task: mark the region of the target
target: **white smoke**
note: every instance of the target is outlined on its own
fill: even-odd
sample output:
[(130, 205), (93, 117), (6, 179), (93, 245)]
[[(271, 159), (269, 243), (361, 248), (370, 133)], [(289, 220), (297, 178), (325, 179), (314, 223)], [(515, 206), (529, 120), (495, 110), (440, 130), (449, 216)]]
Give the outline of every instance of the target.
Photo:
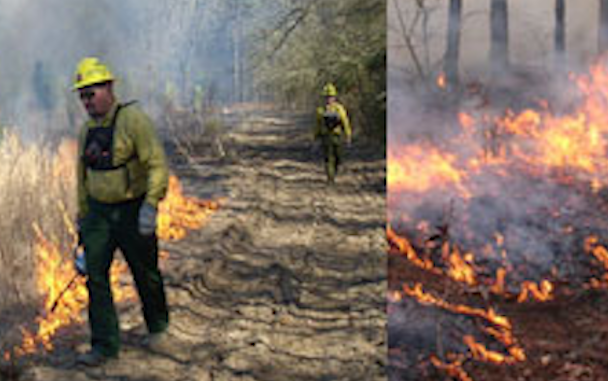
[[(54, 101), (54, 111), (81, 106), (75, 100), (71, 88), (74, 71), (79, 60), (86, 56), (95, 56), (108, 63), (118, 79), (117, 90), (122, 98), (137, 99), (151, 107), (172, 87), (182, 102), (188, 102), (197, 84), (206, 90), (213, 88), (217, 99), (228, 100), (232, 97), (233, 38), (230, 28), (230, 7), (222, 1), (179, 0), (32, 0), (28, 1), (0, 0), (0, 49), (2, 56), (0, 63), (0, 125), (19, 125), (22, 130), (40, 131), (44, 124), (54, 124), (59, 120), (45, 120), (39, 108), (41, 93), (34, 83), (36, 67), (41, 67), (42, 76)], [(252, 21), (242, 18), (242, 24), (248, 24)]]

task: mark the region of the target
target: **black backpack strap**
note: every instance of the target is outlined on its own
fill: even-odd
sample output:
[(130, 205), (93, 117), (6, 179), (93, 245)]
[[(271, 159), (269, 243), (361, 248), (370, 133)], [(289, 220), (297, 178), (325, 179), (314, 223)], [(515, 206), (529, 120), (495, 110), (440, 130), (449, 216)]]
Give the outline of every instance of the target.
[(113, 159), (113, 143), (116, 124), (120, 111), (124, 108), (136, 103), (136, 101), (132, 101), (122, 104), (118, 104), (115, 112), (108, 127), (100, 130), (99, 127), (88, 131), (85, 143), (85, 154), (83, 158), (86, 166), (94, 170), (106, 171), (118, 169), (124, 167), (132, 160), (136, 157), (135, 153), (121, 164), (116, 166), (112, 165)]
[(134, 104), (137, 103), (137, 100), (133, 100), (125, 103), (119, 103), (111, 121), (111, 123), (109, 127), (110, 128), (114, 130), (116, 125), (116, 123), (119, 113), (122, 109)]

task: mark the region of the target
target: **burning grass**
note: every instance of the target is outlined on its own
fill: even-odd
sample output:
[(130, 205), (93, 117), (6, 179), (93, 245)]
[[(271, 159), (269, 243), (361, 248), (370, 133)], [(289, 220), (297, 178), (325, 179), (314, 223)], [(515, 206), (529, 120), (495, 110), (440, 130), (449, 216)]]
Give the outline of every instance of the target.
[(64, 143), (58, 148), (57, 153), (47, 147), (36, 144), (23, 144), (17, 135), (7, 131), (0, 141), (0, 203), (0, 262), (0, 288), (5, 291), (0, 303), (0, 310), (10, 305), (29, 305), (37, 299), (35, 284), (33, 283), (35, 254), (32, 244), (34, 233), (32, 227), (35, 222), (43, 229), (67, 242), (68, 235), (63, 226), (63, 219), (58, 207), (63, 204), (70, 210), (74, 211), (74, 183), (66, 173), (72, 172), (71, 161), (67, 156), (70, 143)]
[[(576, 102), (563, 114), (555, 113), (546, 102), (540, 102), (541, 106), (516, 112), (508, 109), (499, 115), (483, 110), (460, 110), (448, 119), (459, 126), (459, 132), (447, 135), (439, 141), (399, 144), (389, 141), (387, 169), (389, 216), (391, 223), (386, 232), (394, 255), (401, 255), (417, 269), (435, 277), (445, 277), (471, 293), (480, 293), (488, 307), (482, 308), (453, 303), (422, 291), (422, 284), (403, 287), (401, 295), (454, 313), (490, 320), (483, 314), (498, 313), (491, 304), (552, 302), (557, 295), (606, 286), (608, 227), (604, 217), (608, 207), (604, 194), (608, 183), (608, 109), (608, 67), (601, 61), (586, 74), (573, 78), (573, 87), (577, 94)], [(481, 327), (485, 337), (482, 343), (476, 333), (461, 333), (467, 351), (431, 357), (429, 362), (453, 377), (463, 380), (475, 379), (463, 369), (468, 360), (506, 365), (527, 361), (526, 348), (518, 345), (510, 326), (503, 325), (497, 328)], [(502, 352), (488, 349), (487, 343), (497, 341), (503, 344)]]
[[(0, 192), (1, 196), (0, 212), (3, 217), (0, 222), (4, 236), (0, 237), (0, 288), (14, 292), (6, 292), (0, 303), (0, 310), (11, 308), (13, 321), (0, 322), (0, 349), (5, 349), (3, 356), (5, 369), (13, 369), (14, 359), (30, 354), (54, 349), (53, 338), (57, 332), (71, 325), (84, 322), (83, 314), (88, 298), (83, 278), (77, 277), (73, 267), (71, 250), (76, 244), (76, 234), (70, 216), (75, 215), (75, 171), (76, 143), (71, 140), (63, 140), (55, 150), (35, 144), (22, 144), (16, 134), (7, 133), (0, 144)], [(159, 225), (157, 233), (161, 240), (178, 240), (185, 237), (188, 230), (200, 228), (220, 204), (216, 201), (205, 201), (183, 195), (181, 185), (175, 176), (171, 176), (167, 197), (159, 206)], [(136, 299), (136, 293), (130, 281), (126, 283), (123, 275), (129, 273), (125, 261), (115, 261), (111, 270), (111, 281), (115, 302), (119, 302)], [(26, 315), (15, 311), (30, 311)]]

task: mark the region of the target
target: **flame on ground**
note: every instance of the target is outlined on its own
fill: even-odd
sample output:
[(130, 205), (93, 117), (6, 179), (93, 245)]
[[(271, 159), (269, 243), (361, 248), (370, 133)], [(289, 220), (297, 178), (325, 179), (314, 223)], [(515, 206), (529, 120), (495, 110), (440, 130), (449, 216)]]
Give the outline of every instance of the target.
[(495, 325), (507, 330), (511, 330), (511, 324), (507, 317), (499, 315), (491, 308), (487, 310), (482, 309), (459, 304), (452, 304), (429, 293), (423, 291), (421, 283), (417, 283), (412, 289), (406, 285), (403, 286), (403, 293), (418, 300), (420, 303), (433, 305), (446, 310), (453, 312), (475, 317), (480, 317)]
[[(450, 249), (450, 245), (446, 242), (442, 246), (443, 257), (447, 259), (448, 266), (447, 275), (457, 281), (472, 285), (476, 284), (476, 276), (474, 268), (472, 264), (474, 260), (472, 254), (468, 253), (463, 257), (457, 247)], [(408, 260), (415, 265), (423, 269), (436, 274), (445, 274), (442, 270), (436, 267), (430, 259), (424, 259), (419, 256), (407, 238), (397, 235), (389, 225), (387, 228), (387, 238), (389, 242), (396, 246), (397, 250), (405, 255)]]
[(538, 284), (530, 281), (526, 281), (522, 282), (521, 286), (521, 290), (517, 300), (520, 304), (526, 301), (531, 297), (538, 301), (544, 302), (552, 299), (553, 285), (549, 280), (543, 280)]
[(407, 239), (396, 234), (392, 228), (389, 225), (387, 228), (387, 239), (396, 246), (400, 253), (404, 254), (410, 262), (419, 267), (424, 269), (433, 271), (437, 273), (441, 273), (439, 269), (436, 269), (431, 261), (427, 259), (421, 259), (418, 255), (415, 250)]
[(447, 241), (442, 247), (444, 258), (447, 257), (447, 263), (449, 264), (449, 268), (447, 274), (450, 277), (455, 280), (469, 285), (473, 285), (477, 284), (476, 277), (476, 273), (474, 267), (474, 256), (470, 253), (463, 256), (460, 253), (459, 249), (455, 247), (450, 251), (450, 245)]
[(433, 354), (430, 358), (431, 363), (437, 368), (444, 371), (450, 376), (458, 379), (462, 381), (474, 381), (466, 372), (462, 367), (463, 359), (459, 359), (451, 363), (444, 363), (435, 356)]
[[(58, 331), (65, 327), (83, 322), (82, 313), (87, 306), (88, 296), (84, 278), (77, 277), (72, 261), (72, 254), (64, 251), (56, 238), (47, 238), (36, 223), (33, 227), (35, 234), (34, 251), (36, 255), (36, 287), (44, 302), (44, 313), (35, 320), (37, 328), (34, 332), (22, 327), (22, 343), (11, 350), (5, 352), (3, 357), (6, 362), (13, 358), (35, 353), (41, 349), (49, 351), (54, 349), (52, 339)], [(178, 240), (184, 237), (188, 230), (200, 228), (214, 211), (219, 207), (218, 201), (205, 201), (183, 195), (179, 181), (175, 176), (171, 176), (167, 196), (159, 206), (158, 228), (157, 233), (161, 240)], [(111, 285), (114, 301), (118, 303), (136, 300), (137, 294), (131, 282), (123, 283), (124, 275), (129, 272), (126, 262), (117, 260), (113, 262), (110, 272)], [(77, 243), (75, 229), (64, 207), (60, 205), (65, 227), (73, 238), (72, 247)], [(59, 160), (56, 168), (59, 174), (71, 169)], [(166, 258), (169, 254), (161, 250), (159, 254), (161, 258)], [(60, 301), (56, 303), (60, 296)]]
[[(424, 259), (419, 256), (416, 251), (407, 238), (400, 236), (389, 226), (387, 228), (387, 238), (390, 243), (412, 263), (418, 267), (435, 274), (442, 275), (446, 275), (454, 280), (471, 286), (478, 285), (474, 263), (474, 257), (472, 253), (462, 255), (459, 249), (455, 245), (452, 249), (450, 245), (447, 241), (442, 246), (442, 256), (448, 267), (447, 271), (443, 271), (435, 266), (430, 259)], [(549, 280), (542, 280), (540, 284), (530, 281), (525, 281), (521, 283), (520, 292), (517, 298), (518, 302), (522, 303), (531, 299), (541, 302), (547, 301), (552, 299), (553, 285)], [(493, 285), (489, 288), (491, 292), (502, 295), (506, 295), (505, 284), (506, 270), (501, 267), (496, 271), (496, 280)], [(608, 251), (601, 246), (593, 250), (601, 252), (602, 248), (605, 256), (606, 266), (608, 266)], [(501, 236), (497, 236), (499, 241)]]
[(195, 230), (201, 228), (212, 213), (213, 214), (219, 207), (220, 201), (201, 200), (194, 197), (187, 197), (183, 195), (181, 184), (175, 176), (170, 176), (168, 190), (166, 198), (160, 203), (159, 208), (158, 227), (157, 232), (159, 239), (166, 240), (178, 240), (183, 238), (186, 234), (188, 230)]
[[(454, 304), (450, 303), (445, 300), (423, 291), (421, 283), (416, 283), (412, 289), (405, 284), (403, 288), (403, 294), (415, 298), (419, 303), (432, 305), (453, 312), (474, 317), (483, 318), (494, 326), (485, 327), (485, 332), (491, 336), (505, 347), (507, 354), (501, 353), (487, 349), (483, 344), (477, 342), (473, 336), (467, 334), (463, 338), (463, 342), (467, 345), (472, 356), (477, 360), (499, 364), (512, 364), (526, 360), (525, 350), (518, 345), (511, 332), (511, 324), (507, 317), (499, 315), (491, 308), (487, 310), (482, 309), (459, 304)], [(462, 369), (462, 361), (456, 361), (450, 364), (444, 363), (431, 355), (431, 362), (437, 367), (445, 371), (450, 375), (458, 378), (462, 380), (471, 380), (470, 376)], [(388, 296), (394, 301), (402, 300), (402, 296), (400, 292), (396, 291)]]
[[(505, 190), (488, 187), (484, 180), (497, 178), (496, 186), (503, 186), (519, 174), (524, 182), (530, 180), (556, 187), (570, 187), (577, 193), (591, 197), (608, 185), (608, 162), (605, 157), (608, 150), (608, 70), (605, 57), (598, 64), (593, 66), (587, 74), (573, 78), (579, 97), (567, 113), (553, 113), (547, 101), (542, 101), (538, 109), (529, 109), (518, 112), (507, 110), (503, 116), (462, 111), (457, 114), (460, 131), (445, 128), (446, 136), (439, 145), (430, 144), (428, 138), (424, 142), (389, 146), (387, 157), (387, 177), (389, 210), (391, 215), (400, 210), (399, 206), (409, 210), (418, 205), (422, 211), (431, 204), (439, 204), (434, 198), (452, 201), (456, 198), (463, 209), (475, 201), (490, 199)], [(478, 232), (462, 230), (458, 247), (449, 242), (449, 236), (441, 237), (441, 246), (429, 251), (426, 245), (429, 235), (420, 233), (413, 215), (389, 216), (409, 224), (408, 231), (416, 232), (414, 237), (400, 237), (391, 228), (387, 228), (387, 236), (392, 245), (411, 262), (418, 267), (436, 274), (442, 274), (468, 286), (481, 285), (477, 263), (483, 263), (481, 255), (503, 266), (499, 268), (484, 268), (484, 273), (496, 273), (495, 281), (488, 288), (493, 294), (509, 295), (506, 281), (514, 275), (507, 252), (511, 253), (510, 243), (526, 238), (525, 234), (517, 235), (522, 227), (496, 232), (496, 242), (487, 236), (487, 244), (481, 244), (472, 250), (463, 246), (462, 241), (479, 242)], [(584, 251), (605, 271), (601, 279), (592, 278), (589, 287), (608, 287), (608, 250), (599, 237), (592, 236), (581, 240)], [(526, 280), (519, 284), (518, 302), (551, 300), (554, 296), (554, 284), (548, 279), (541, 278), (534, 282)], [(519, 361), (525, 356), (516, 349), (509, 350), (509, 356), (489, 351), (470, 336), (465, 339), (475, 358), (500, 363)], [(404, 287), (405, 294), (449, 310), (466, 314), (472, 312), (467, 308), (447, 303), (427, 294), (418, 285), (412, 289)], [(553, 209), (549, 205), (545, 220), (551, 221), (560, 215), (562, 206), (558, 201)], [(456, 377), (466, 379), (458, 373), (459, 365), (440, 363), (441, 367)], [(473, 213), (456, 222), (465, 224), (478, 218)], [(446, 80), (442, 72), (437, 79), (437, 86), (443, 88)], [(571, 235), (576, 230), (570, 227), (563, 229), (563, 234)], [(435, 263), (429, 258), (437, 258), (438, 251), (444, 263)], [(484, 211), (475, 208), (476, 214)], [(427, 203), (416, 204), (421, 199)]]

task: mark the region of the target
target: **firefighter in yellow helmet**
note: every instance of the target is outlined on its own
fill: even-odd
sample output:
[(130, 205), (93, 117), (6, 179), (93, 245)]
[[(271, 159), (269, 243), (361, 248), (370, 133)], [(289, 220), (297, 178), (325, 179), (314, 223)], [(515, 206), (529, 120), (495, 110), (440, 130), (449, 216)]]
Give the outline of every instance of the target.
[(78, 218), (79, 241), (84, 246), (87, 281), (89, 296), (89, 323), (91, 331), (91, 350), (78, 356), (78, 363), (89, 366), (97, 366), (118, 355), (120, 346), (118, 320), (112, 298), (109, 280), (109, 270), (116, 248), (120, 249), (132, 272), (143, 307), (143, 316), (148, 329), (150, 347), (166, 341), (169, 317), (162, 277), (158, 267), (158, 245), (156, 231), (157, 206), (166, 193), (168, 182), (168, 170), (164, 151), (150, 119), (134, 102), (120, 103), (114, 95), (113, 84), (115, 79), (108, 67), (95, 58), (83, 58), (77, 67), (74, 88), (90, 117), (80, 131), (77, 172)]
[(317, 109), (316, 116), (317, 122), (313, 132), (315, 140), (321, 140), (325, 158), (325, 167), (328, 183), (333, 185), (343, 154), (343, 143), (344, 139), (350, 146), (352, 138), (352, 132), (350, 122), (345, 107), (337, 101), (337, 89), (332, 83), (328, 83), (323, 87), (322, 94), (325, 99), (325, 104)]

